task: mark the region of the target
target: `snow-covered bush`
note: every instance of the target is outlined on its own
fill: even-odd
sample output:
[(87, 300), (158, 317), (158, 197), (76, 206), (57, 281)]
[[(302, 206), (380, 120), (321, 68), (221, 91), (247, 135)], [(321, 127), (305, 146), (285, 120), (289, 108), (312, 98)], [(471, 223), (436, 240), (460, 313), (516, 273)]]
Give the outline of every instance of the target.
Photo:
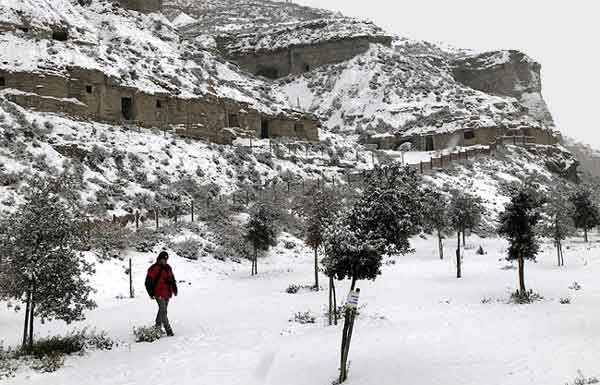
[(518, 290), (512, 293), (510, 297), (509, 303), (518, 304), (529, 304), (540, 301), (544, 299), (540, 294), (534, 293), (531, 289), (523, 294)]
[[(585, 377), (581, 371), (578, 371), (578, 375), (577, 377), (572, 384), (573, 385), (586, 385), (599, 384), (600, 382), (599, 378), (593, 377)], [(564, 385), (570, 385), (568, 383)]]
[(1, 341), (0, 343), (0, 380), (14, 376), (19, 366), (19, 362), (15, 357), (15, 352), (11, 350), (5, 350)]
[(573, 284), (569, 286), (569, 289), (576, 291), (578, 291), (582, 289), (581, 285), (577, 282), (573, 282)]
[(301, 287), (302, 286), (294, 284), (290, 284), (286, 290), (286, 293), (291, 294), (297, 294)]
[(99, 253), (100, 257), (104, 259), (107, 259), (120, 256), (122, 250), (128, 247), (129, 230), (117, 223), (94, 223), (91, 227), (88, 233), (88, 242), (91, 249)]
[(258, 162), (266, 165), (271, 168), (274, 168), (274, 165), (272, 157), (270, 153), (271, 152), (260, 152), (262, 153), (257, 153), (255, 156)]
[(171, 248), (178, 256), (189, 259), (196, 260), (199, 258), (199, 251), (202, 246), (202, 242), (196, 238), (189, 237), (182, 240), (175, 242), (170, 245)]
[(78, 331), (74, 331), (64, 336), (53, 336), (35, 341), (31, 347), (12, 350), (5, 350), (0, 343), (0, 379), (13, 376), (18, 368), (23, 365), (29, 365), (32, 369), (44, 372), (54, 372), (63, 366), (66, 355), (75, 354), (79, 354), (89, 350), (111, 350), (115, 344), (105, 332), (89, 331), (85, 328)]
[(153, 251), (156, 245), (162, 241), (163, 237), (161, 233), (152, 229), (146, 228), (141, 228), (135, 232), (131, 234), (129, 242), (130, 246), (134, 248), (136, 251), (141, 252), (148, 253)]
[(61, 368), (64, 365), (65, 355), (58, 352), (54, 352), (49, 354), (33, 360), (31, 364), (32, 369), (43, 372), (49, 373), (54, 372)]
[(316, 316), (311, 313), (310, 311), (305, 311), (307, 312), (299, 312), (295, 313), (292, 319), (290, 319), (290, 322), (294, 322), (302, 324), (314, 324), (316, 321)]
[(562, 297), (559, 299), (559, 303), (562, 304), (569, 304), (571, 303), (571, 299), (568, 297)]
[(134, 327), (133, 332), (135, 337), (135, 341), (139, 343), (142, 342), (153, 342), (161, 338), (161, 330), (153, 326), (142, 326), (140, 327)]

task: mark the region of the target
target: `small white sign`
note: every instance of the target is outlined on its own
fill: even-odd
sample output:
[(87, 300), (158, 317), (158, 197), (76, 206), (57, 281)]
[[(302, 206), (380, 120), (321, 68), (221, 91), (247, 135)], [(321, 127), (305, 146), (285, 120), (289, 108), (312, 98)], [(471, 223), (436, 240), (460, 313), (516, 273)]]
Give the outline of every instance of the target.
[(356, 308), (358, 305), (360, 291), (358, 290), (354, 290), (356, 291), (351, 291), (348, 296), (347, 302), (347, 306), (354, 308)]

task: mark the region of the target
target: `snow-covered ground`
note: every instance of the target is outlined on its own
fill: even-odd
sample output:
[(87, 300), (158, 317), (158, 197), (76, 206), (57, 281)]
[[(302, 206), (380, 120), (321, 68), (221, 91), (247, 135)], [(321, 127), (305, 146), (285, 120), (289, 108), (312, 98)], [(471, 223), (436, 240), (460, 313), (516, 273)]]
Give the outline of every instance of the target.
[[(455, 279), (455, 265), (452, 258), (438, 259), (435, 238), (413, 240), (415, 254), (393, 258), (395, 264), (387, 263), (376, 282), (359, 282), (362, 291), (360, 315), (356, 323), (350, 354), (349, 385), (420, 384), (466, 385), (471, 384), (562, 384), (573, 381), (579, 369), (587, 376), (599, 376), (600, 322), (600, 242), (585, 244), (577, 239), (570, 240), (565, 249), (566, 267), (557, 268), (552, 244), (546, 242), (537, 263), (526, 263), (526, 283), (544, 297), (543, 301), (530, 305), (507, 305), (506, 301), (517, 284), (517, 272), (503, 259), (506, 243), (498, 239), (481, 239), (474, 236), (468, 240), (469, 249), (465, 253), (462, 280)], [(210, 257), (193, 262), (173, 256), (170, 261), (180, 285), (180, 295), (170, 303), (170, 318), (177, 336), (152, 343), (133, 344), (132, 327), (152, 323), (156, 306), (144, 293), (143, 277), (154, 255), (133, 253), (136, 299), (116, 299), (129, 292), (124, 262), (109, 262), (99, 265), (94, 280), (99, 306), (83, 324), (67, 326), (56, 321), (38, 327), (39, 336), (66, 332), (69, 328), (91, 325), (124, 342), (113, 351), (96, 352), (68, 358), (65, 367), (50, 375), (24, 370), (6, 384), (129, 384), (223, 384), (330, 384), (337, 374), (341, 327), (327, 327), (323, 314), (328, 291), (287, 294), (284, 290), (291, 284), (312, 284), (312, 254), (296, 240), (296, 249), (286, 250), (283, 239), (267, 258), (259, 261), (259, 276), (251, 279), (249, 263), (220, 262)], [(0, 316), (0, 339), (9, 344), (18, 344), (21, 330), (21, 314), (14, 314), (3, 307)], [(289, 321), (295, 313), (306, 311), (319, 315), (316, 324), (302, 325)], [(349, 284), (338, 282), (338, 298), (345, 297)], [(453, 254), (453, 242), (447, 241), (445, 251), (448, 257)], [(474, 252), (480, 244), (488, 254), (481, 256)], [(569, 288), (576, 280), (582, 287), (578, 292)], [(561, 297), (571, 298), (571, 304), (559, 304)]]

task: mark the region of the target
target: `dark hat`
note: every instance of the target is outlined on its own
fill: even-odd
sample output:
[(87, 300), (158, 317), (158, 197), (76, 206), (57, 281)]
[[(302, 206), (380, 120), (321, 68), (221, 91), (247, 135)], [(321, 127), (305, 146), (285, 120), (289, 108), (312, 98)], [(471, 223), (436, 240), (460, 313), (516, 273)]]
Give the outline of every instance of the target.
[(167, 260), (168, 258), (169, 257), (167, 252), (165, 251), (161, 251), (158, 256), (157, 258), (157, 262), (158, 261), (162, 259)]

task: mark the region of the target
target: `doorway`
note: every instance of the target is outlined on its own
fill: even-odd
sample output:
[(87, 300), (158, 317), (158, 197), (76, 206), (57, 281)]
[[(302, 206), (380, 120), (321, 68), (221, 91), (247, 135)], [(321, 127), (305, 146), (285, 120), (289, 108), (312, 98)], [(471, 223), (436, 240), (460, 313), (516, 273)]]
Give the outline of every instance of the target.
[(425, 151), (434, 151), (434, 143), (433, 136), (426, 136), (425, 139)]
[(134, 120), (133, 102), (132, 98), (128, 97), (122, 97), (121, 100), (121, 110), (123, 119), (128, 120)]
[(261, 139), (264, 139), (269, 138), (269, 121), (264, 119), (262, 119), (261, 122)]

